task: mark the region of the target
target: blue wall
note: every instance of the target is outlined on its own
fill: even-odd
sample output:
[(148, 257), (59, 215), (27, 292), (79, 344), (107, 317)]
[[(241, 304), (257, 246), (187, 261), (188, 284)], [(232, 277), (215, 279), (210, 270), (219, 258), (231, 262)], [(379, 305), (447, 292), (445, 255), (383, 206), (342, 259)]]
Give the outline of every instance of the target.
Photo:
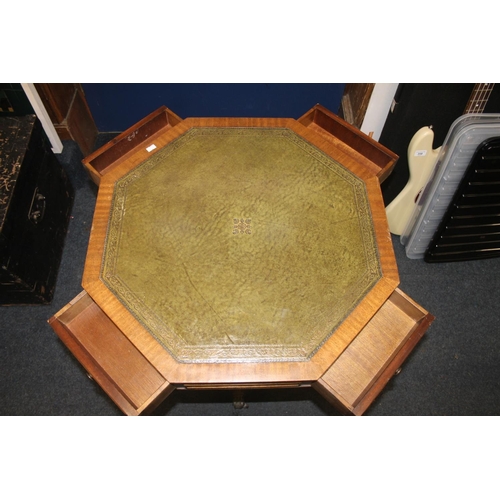
[(345, 84), (157, 84), (96, 84), (88, 83), (83, 85), (85, 95), (99, 132), (121, 132), (164, 104), (182, 118), (193, 117), (279, 117), (298, 118), (317, 103), (321, 104), (335, 113), (339, 110), (341, 99)]

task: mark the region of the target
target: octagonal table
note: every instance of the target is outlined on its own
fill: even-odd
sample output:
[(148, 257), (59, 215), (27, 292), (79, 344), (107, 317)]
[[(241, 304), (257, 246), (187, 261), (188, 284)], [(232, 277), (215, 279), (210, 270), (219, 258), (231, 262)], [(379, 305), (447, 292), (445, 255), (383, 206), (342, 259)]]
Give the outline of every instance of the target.
[(241, 389), (313, 386), (337, 407), (352, 414), (363, 413), (424, 333), (433, 317), (397, 288), (399, 280), (379, 184), (390, 172), (396, 159), (395, 155), (318, 104), (298, 120), (282, 119), (180, 118), (164, 106), (85, 159), (84, 164), (99, 188), (83, 281), (84, 291), (49, 321), (61, 339), (121, 409), (128, 414), (150, 413), (173, 389)]

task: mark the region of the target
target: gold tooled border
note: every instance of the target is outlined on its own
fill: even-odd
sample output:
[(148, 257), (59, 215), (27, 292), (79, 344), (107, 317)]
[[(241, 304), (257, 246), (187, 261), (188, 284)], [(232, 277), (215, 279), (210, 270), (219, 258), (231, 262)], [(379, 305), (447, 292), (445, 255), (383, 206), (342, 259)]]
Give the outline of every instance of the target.
[[(339, 163), (288, 128), (244, 127), (194, 127), (154, 154), (116, 182), (111, 205), (100, 275), (100, 279), (114, 294), (127, 309), (144, 327), (179, 363), (193, 363), (308, 361), (313, 356), (382, 277), (381, 267), (367, 190), (364, 182)], [(344, 294), (340, 303), (332, 307), (334, 328), (326, 335), (321, 334), (321, 338), (311, 337), (307, 344), (282, 346), (278, 345), (229, 345), (225, 346), (201, 345), (189, 345), (166, 325), (155, 312), (147, 308), (138, 296), (115, 273), (127, 188), (132, 183), (146, 174), (196, 137), (206, 135), (256, 136), (262, 134), (270, 134), (287, 139), (352, 186), (354, 195), (367, 267), (366, 272)]]

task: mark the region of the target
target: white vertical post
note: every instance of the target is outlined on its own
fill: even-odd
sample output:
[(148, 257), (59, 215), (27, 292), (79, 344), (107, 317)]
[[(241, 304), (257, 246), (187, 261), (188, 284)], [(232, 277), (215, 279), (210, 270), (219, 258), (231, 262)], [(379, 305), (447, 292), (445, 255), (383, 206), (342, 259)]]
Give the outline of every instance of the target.
[(62, 143), (43, 104), (43, 103), (33, 83), (22, 83), (21, 85), (31, 104), (37, 116), (41, 123), (46, 134), (49, 139), (52, 146), (52, 151), (55, 153), (61, 153), (63, 149)]
[(378, 141), (382, 132), (384, 126), (395, 94), (398, 86), (396, 82), (395, 84), (375, 84), (361, 128), (361, 131), (369, 135), (371, 135), (374, 140)]

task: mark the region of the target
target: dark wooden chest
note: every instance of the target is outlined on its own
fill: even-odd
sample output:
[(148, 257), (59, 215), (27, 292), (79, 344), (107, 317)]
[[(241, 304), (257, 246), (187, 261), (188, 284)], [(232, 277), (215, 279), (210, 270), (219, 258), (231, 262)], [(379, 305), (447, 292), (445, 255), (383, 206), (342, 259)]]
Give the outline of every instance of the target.
[(52, 300), (74, 197), (74, 192), (66, 173), (61, 166), (53, 152), (40, 124), (35, 115), (27, 115), (18, 117), (0, 117), (0, 305), (31, 304), (47, 304)]

